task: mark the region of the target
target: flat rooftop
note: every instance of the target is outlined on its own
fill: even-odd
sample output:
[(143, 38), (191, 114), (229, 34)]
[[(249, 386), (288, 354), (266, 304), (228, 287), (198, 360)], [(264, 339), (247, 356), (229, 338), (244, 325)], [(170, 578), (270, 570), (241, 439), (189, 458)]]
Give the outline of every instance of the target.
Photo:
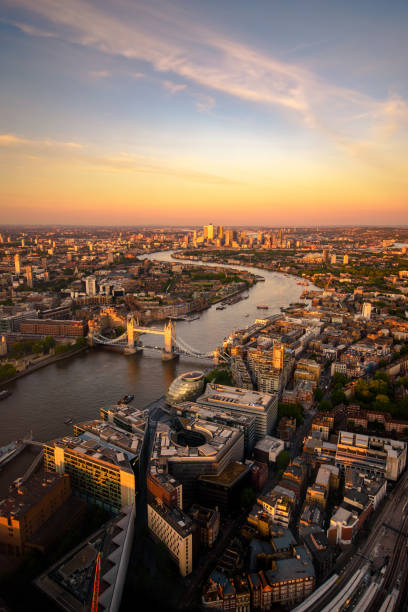
[(232, 462), (218, 475), (203, 475), (199, 476), (199, 480), (230, 487), (234, 485), (241, 477), (249, 471), (249, 466), (243, 464), (239, 462)]
[[(99, 597), (99, 610), (106, 610), (110, 609), (116, 586), (116, 581), (121, 563), (126, 539), (133, 533), (134, 505), (126, 507), (112, 520), (70, 552), (35, 580), (36, 586), (56, 603), (61, 608), (68, 611), (91, 609), (96, 559), (99, 552), (101, 555)], [(126, 559), (124, 569), (127, 565)]]
[(196, 402), (191, 402), (187, 401), (173, 405), (176, 410), (189, 415), (196, 415), (206, 420), (218, 419), (222, 421), (228, 422), (232, 420), (238, 425), (244, 426), (246, 427), (251, 425), (254, 421), (256, 417), (249, 415), (236, 413), (235, 411), (231, 411), (221, 406), (215, 406), (207, 405), (205, 406)]
[(238, 408), (248, 409), (254, 412), (266, 412), (278, 395), (269, 393), (263, 393), (256, 391), (233, 387), (215, 384), (211, 383), (207, 383), (205, 393), (197, 399), (197, 403), (220, 405), (229, 407), (233, 410)]
[(10, 491), (7, 498), (0, 501), (0, 516), (17, 519), (22, 516), (41, 501), (65, 476), (53, 472), (35, 472), (25, 483), (19, 486), (14, 486)]
[(111, 423), (99, 420), (92, 421), (87, 421), (74, 425), (74, 431), (81, 430), (85, 430), (88, 438), (98, 440), (104, 443), (119, 447), (127, 452), (128, 457), (132, 460), (131, 456), (138, 457), (141, 451), (143, 439), (140, 434), (132, 432), (132, 433), (123, 430), (111, 424)]
[(99, 461), (110, 464), (125, 471), (133, 472), (130, 462), (136, 458), (136, 455), (108, 442), (103, 442), (90, 433), (84, 433), (77, 436), (67, 436), (63, 438), (53, 440), (44, 444), (44, 446), (62, 448), (66, 451), (76, 454), (84, 456), (90, 460)]

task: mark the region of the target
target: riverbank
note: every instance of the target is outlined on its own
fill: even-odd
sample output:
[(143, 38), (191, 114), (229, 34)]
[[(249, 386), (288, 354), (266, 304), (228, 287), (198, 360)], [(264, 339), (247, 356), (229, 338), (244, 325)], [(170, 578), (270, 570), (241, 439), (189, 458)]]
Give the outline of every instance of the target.
[[(234, 270), (234, 266), (240, 266), (246, 268), (251, 268), (268, 272), (285, 275), (303, 280), (308, 280), (313, 285), (312, 281), (307, 271), (299, 272), (295, 272), (288, 270), (281, 270), (267, 267), (250, 262), (245, 262), (225, 263), (216, 259), (212, 259), (211, 261), (203, 260), (201, 258), (193, 259), (189, 256), (184, 256), (182, 251), (176, 251), (171, 254), (172, 258), (190, 262), (191, 264), (198, 263), (202, 265), (210, 264), (215, 265), (219, 265), (225, 267), (230, 267)], [(211, 253), (206, 253), (207, 255), (211, 257)], [(260, 282), (260, 278), (255, 281)]]
[(73, 357), (85, 351), (87, 351), (91, 348), (88, 345), (72, 351), (58, 355), (54, 355), (35, 364), (19, 372), (14, 376), (6, 380), (1, 383), (2, 385), (6, 385), (15, 381), (44, 367), (51, 364)]

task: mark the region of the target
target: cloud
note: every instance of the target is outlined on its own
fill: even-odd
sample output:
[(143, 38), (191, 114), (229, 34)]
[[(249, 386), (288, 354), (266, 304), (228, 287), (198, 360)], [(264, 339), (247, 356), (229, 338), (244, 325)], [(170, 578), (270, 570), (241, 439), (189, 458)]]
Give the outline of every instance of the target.
[(75, 142), (56, 141), (47, 139), (37, 140), (29, 139), (10, 133), (0, 134), (0, 147), (4, 148), (9, 147), (18, 148), (22, 146), (27, 147), (34, 147), (38, 149), (66, 149), (70, 150), (75, 149), (81, 149), (82, 145)]
[(4, 148), (12, 159), (21, 159), (38, 163), (44, 161), (47, 165), (56, 164), (61, 164), (71, 168), (77, 164), (92, 169), (115, 172), (125, 171), (137, 174), (161, 175), (170, 176), (177, 179), (184, 179), (207, 184), (227, 185), (236, 185), (244, 183), (229, 178), (189, 168), (157, 158), (136, 154), (122, 153), (115, 155), (95, 153), (91, 147), (79, 143), (55, 141), (45, 139), (35, 140), (19, 136), (11, 133), (0, 134), (0, 150)]
[(168, 80), (162, 81), (162, 85), (173, 94), (175, 94), (179, 92), (187, 89), (187, 85), (185, 84), (178, 84)]
[(216, 104), (215, 98), (211, 96), (202, 95), (198, 95), (197, 97), (196, 95), (196, 108), (201, 112), (208, 112), (214, 108)]
[(112, 74), (110, 71), (104, 70), (101, 70), (97, 71), (90, 71), (90, 76), (95, 79), (103, 79), (108, 78), (113, 75)]
[[(207, 28), (175, 5), (170, 6), (157, 0), (155, 4), (122, 0), (118, 11), (115, 4), (108, 5), (84, 0), (66, 0), (59, 2), (52, 0), (7, 0), (11, 6), (22, 8), (48, 22), (50, 26), (43, 36), (55, 36), (49, 32), (56, 29), (60, 38), (101, 51), (106, 54), (149, 63), (157, 73), (169, 75), (161, 84), (173, 93), (192, 88), (188, 84), (179, 84), (172, 79), (174, 75), (204, 89), (207, 98), (197, 99), (196, 105), (199, 112), (207, 111), (214, 106), (216, 91), (242, 100), (279, 110), (307, 127), (323, 134), (342, 152), (350, 149), (343, 143), (364, 143), (375, 150), (375, 156), (385, 155), (384, 142), (399, 135), (399, 131), (406, 128), (407, 102), (395, 93), (380, 101), (351, 88), (342, 87), (324, 80), (310, 70), (293, 62), (283, 61)], [(18, 22), (17, 26), (28, 34), (41, 36), (41, 30)], [(380, 143), (375, 137), (381, 134)]]

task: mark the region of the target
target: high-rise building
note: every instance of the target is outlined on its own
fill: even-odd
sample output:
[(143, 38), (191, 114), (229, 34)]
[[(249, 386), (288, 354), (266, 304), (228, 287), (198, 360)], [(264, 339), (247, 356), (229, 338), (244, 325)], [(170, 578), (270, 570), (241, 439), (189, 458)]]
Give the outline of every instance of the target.
[(3, 335), (2, 335), (0, 343), (0, 357), (2, 357), (6, 355), (7, 353), (7, 344), (6, 337)]
[(71, 485), (78, 495), (110, 511), (119, 512), (121, 508), (135, 502), (135, 477), (132, 467), (132, 462), (136, 457), (122, 448), (109, 443), (105, 443), (94, 438), (85, 432), (79, 436), (69, 436), (44, 443), (43, 448), (45, 470), (62, 474), (69, 473), (71, 480)]
[(97, 292), (96, 285), (96, 280), (95, 276), (91, 275), (92, 276), (87, 277), (85, 281), (86, 285), (86, 294), (90, 296), (95, 296)]
[(371, 303), (367, 302), (364, 302), (362, 308), (362, 317), (366, 319), (370, 319), (371, 317), (372, 306)]
[(225, 231), (225, 245), (227, 246), (231, 246), (234, 240), (234, 231), (230, 229)]
[(213, 240), (215, 236), (215, 228), (213, 224), (209, 224), (207, 227), (207, 239), (209, 240)]
[(0, 504), (0, 549), (11, 556), (20, 557), (32, 549), (30, 542), (44, 523), (56, 513), (57, 509), (70, 497), (70, 479), (67, 474), (61, 475), (48, 472), (35, 472), (23, 483), (16, 484), (8, 493), (6, 498)]
[(275, 424), (277, 417), (278, 394), (265, 393), (211, 383), (207, 383), (205, 393), (197, 399), (197, 403), (208, 406), (213, 406), (223, 408), (227, 408), (232, 412), (237, 412), (252, 416), (255, 416), (255, 438), (260, 439), (271, 432)]
[(221, 224), (218, 228), (218, 238), (222, 239), (224, 236), (224, 229), (222, 225)]
[(330, 263), (333, 265), (335, 265), (337, 260), (336, 254), (334, 254), (331, 256)]
[(343, 265), (347, 265), (349, 262), (349, 257), (346, 253), (343, 257)]
[(18, 276), (20, 274), (21, 270), (20, 260), (20, 256), (17, 252), (14, 257), (15, 268), (15, 272)]
[(282, 370), (284, 362), (284, 352), (285, 350), (283, 345), (279, 344), (275, 344), (273, 347), (273, 367), (277, 369)]
[(192, 572), (196, 546), (198, 542), (199, 534), (197, 527), (192, 519), (179, 508), (175, 507), (170, 508), (155, 502), (147, 505), (148, 517), (148, 526), (152, 533), (163, 542), (173, 558), (177, 561), (181, 576), (187, 576)]
[(27, 265), (29, 266), (26, 266), (26, 276), (27, 286), (31, 288), (33, 287), (33, 282), (32, 269), (31, 265)]

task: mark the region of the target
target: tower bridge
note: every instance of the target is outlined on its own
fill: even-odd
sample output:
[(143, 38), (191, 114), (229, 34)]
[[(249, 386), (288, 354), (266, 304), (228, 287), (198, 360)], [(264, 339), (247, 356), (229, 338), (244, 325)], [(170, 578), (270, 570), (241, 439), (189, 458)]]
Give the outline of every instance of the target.
[[(126, 330), (121, 336), (111, 339), (93, 331), (89, 333), (88, 338), (93, 346), (95, 344), (122, 348), (128, 355), (147, 348), (161, 351), (163, 360), (170, 360), (176, 358), (180, 355), (187, 355), (199, 359), (214, 359), (215, 362), (223, 361), (227, 361), (227, 357), (220, 353), (218, 349), (204, 353), (198, 349), (193, 348), (185, 341), (176, 334), (176, 323), (170, 320), (166, 323), (163, 328), (139, 326), (139, 322), (133, 315), (128, 315), (126, 322)], [(140, 337), (145, 334), (164, 336), (164, 349), (154, 346), (146, 345), (141, 342)]]

